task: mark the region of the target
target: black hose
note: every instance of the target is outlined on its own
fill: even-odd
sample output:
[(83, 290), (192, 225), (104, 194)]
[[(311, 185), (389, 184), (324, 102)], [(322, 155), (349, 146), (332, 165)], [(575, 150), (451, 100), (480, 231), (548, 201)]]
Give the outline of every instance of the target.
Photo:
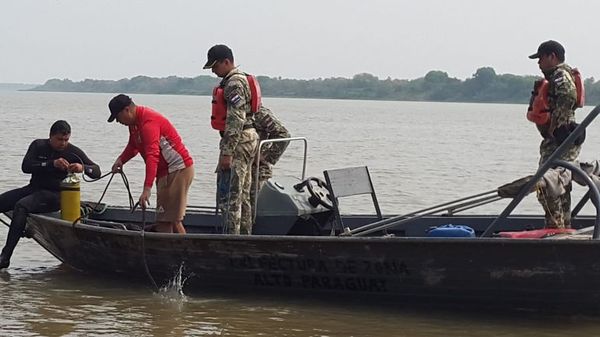
[[(145, 272), (154, 287), (155, 291), (158, 292), (159, 288), (152, 275), (148, 266), (146, 257), (145, 242), (146, 213), (145, 207), (142, 207), (142, 221), (141, 236), (142, 240), (141, 246), (143, 263)], [(85, 179), (85, 172), (82, 176), (84, 181), (89, 182), (93, 182), (98, 181), (104, 178), (109, 175), (111, 176), (100, 198), (94, 207), (93, 211), (97, 211), (97, 207), (99, 206), (107, 191), (116, 173), (114, 172), (109, 172), (95, 179)], [(128, 179), (126, 175), (122, 169), (116, 172), (120, 174), (126, 189), (128, 193), (129, 204), (131, 212), (133, 214), (140, 202), (135, 203), (131, 192)], [(82, 165), (84, 165), (83, 161), (79, 156), (75, 155), (80, 161)], [(81, 217), (73, 222), (73, 227), (81, 218)]]
[[(110, 175), (111, 176), (99, 200), (93, 210), (94, 211), (98, 211), (96, 208), (101, 202), (104, 197), (113, 178), (116, 173), (112, 171), (102, 175), (98, 178), (89, 178), (91, 179), (86, 178), (85, 171), (82, 175), (83, 180), (87, 182), (95, 182), (100, 180)], [(121, 167), (121, 169), (118, 172), (121, 176), (126, 189), (128, 191), (129, 205), (131, 211), (134, 207), (134, 200), (132, 196), (130, 188), (128, 179)], [(74, 153), (72, 154), (78, 159), (82, 166), (86, 166), (81, 157)], [(76, 220), (77, 221), (80, 219)]]
[[(146, 274), (150, 280), (156, 292), (160, 290), (151, 273), (147, 263), (145, 245), (145, 238), (146, 216), (146, 211), (145, 207), (142, 207), (142, 214), (141, 243), (142, 255), (143, 263)], [(134, 205), (134, 206), (132, 210), (132, 214), (139, 204), (139, 202)]]
[[(128, 179), (126, 175), (123, 170), (121, 170), (117, 172), (120, 174), (123, 181), (125, 187), (128, 193), (128, 196), (129, 206), (132, 211), (134, 207), (134, 201), (130, 188)], [(94, 182), (99, 180), (111, 174), (111, 176), (100, 198), (96, 204), (96, 207), (100, 204), (106, 193), (110, 184), (116, 173), (112, 172), (110, 172), (106, 174), (97, 179), (91, 180), (87, 180), (84, 178), (85, 181), (90, 182)], [(96, 211), (96, 208), (94, 208), (94, 211)]]

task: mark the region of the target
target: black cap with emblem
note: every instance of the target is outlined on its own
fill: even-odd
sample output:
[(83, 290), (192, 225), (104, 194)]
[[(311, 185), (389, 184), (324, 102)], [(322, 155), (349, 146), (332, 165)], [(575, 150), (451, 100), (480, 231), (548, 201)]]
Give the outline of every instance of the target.
[(203, 69), (208, 69), (212, 68), (215, 63), (222, 60), (229, 59), (232, 63), (234, 60), (233, 54), (231, 49), (225, 45), (220, 44), (214, 46), (209, 49), (208, 54), (208, 59), (205, 65), (204, 65)]
[(558, 42), (553, 40), (549, 40), (540, 44), (536, 53), (529, 56), (530, 59), (540, 58), (540, 56), (548, 55), (553, 53), (557, 56), (559, 60), (564, 60), (565, 50), (563, 46)]

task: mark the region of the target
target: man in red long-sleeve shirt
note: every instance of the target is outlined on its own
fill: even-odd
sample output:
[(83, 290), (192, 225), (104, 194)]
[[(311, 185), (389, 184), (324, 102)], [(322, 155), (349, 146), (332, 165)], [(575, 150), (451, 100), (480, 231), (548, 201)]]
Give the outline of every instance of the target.
[(140, 205), (144, 210), (149, 202), (152, 185), (156, 177), (157, 193), (156, 210), (157, 216), (155, 230), (161, 232), (186, 234), (182, 222), (185, 215), (187, 200), (187, 195), (194, 176), (193, 161), (179, 134), (167, 118), (149, 107), (135, 105), (130, 96), (119, 94), (111, 99), (109, 103), (110, 116), (108, 122), (115, 120), (129, 128), (129, 140), (127, 145), (112, 167), (113, 172), (119, 171), (124, 164), (139, 153), (146, 163), (144, 188), (139, 200)]

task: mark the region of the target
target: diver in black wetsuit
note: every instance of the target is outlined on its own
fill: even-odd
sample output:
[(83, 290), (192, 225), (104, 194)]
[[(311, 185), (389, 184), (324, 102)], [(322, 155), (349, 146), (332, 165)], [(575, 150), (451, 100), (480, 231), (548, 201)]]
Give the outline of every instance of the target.
[(23, 187), (8, 191), (0, 195), (0, 212), (13, 211), (12, 219), (7, 237), (6, 243), (0, 255), (0, 269), (9, 267), (10, 259), (17, 244), (25, 229), (27, 214), (32, 213), (42, 213), (60, 210), (60, 184), (69, 172), (83, 173), (92, 178), (98, 178), (102, 175), (99, 166), (90, 160), (81, 149), (69, 143), (71, 128), (66, 121), (58, 120), (51, 126), (49, 139), (36, 139), (31, 143), (22, 163), (22, 171), (32, 175), (29, 184)]

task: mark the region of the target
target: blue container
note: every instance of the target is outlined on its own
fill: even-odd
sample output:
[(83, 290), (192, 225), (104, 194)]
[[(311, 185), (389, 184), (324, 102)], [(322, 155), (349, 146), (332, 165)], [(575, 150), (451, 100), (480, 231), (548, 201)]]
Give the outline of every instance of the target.
[(429, 237), (475, 237), (475, 231), (471, 227), (464, 225), (458, 225), (448, 224), (435, 227), (428, 230), (427, 235)]

